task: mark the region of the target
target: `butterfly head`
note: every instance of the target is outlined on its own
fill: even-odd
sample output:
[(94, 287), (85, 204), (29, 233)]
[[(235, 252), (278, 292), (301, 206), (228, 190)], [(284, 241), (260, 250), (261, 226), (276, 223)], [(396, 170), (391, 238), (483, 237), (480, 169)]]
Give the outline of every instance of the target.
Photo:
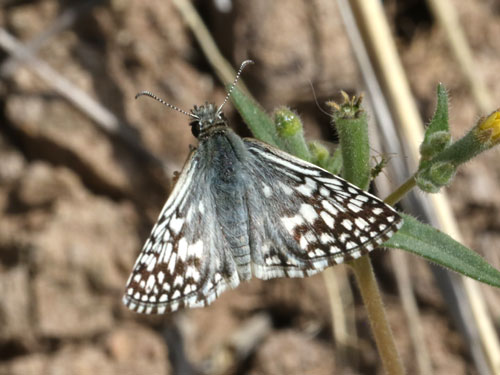
[(194, 120), (190, 122), (191, 129), (193, 134), (196, 138), (202, 137), (216, 128), (227, 127), (226, 120), (221, 110), (217, 108), (214, 104), (210, 103), (205, 103), (205, 105), (195, 106), (191, 111), (192, 118), (194, 118)]
[(141, 96), (148, 96), (163, 104), (168, 107), (186, 115), (193, 119), (190, 123), (193, 135), (197, 138), (201, 139), (213, 133), (213, 131), (221, 130), (227, 126), (226, 120), (221, 110), (228, 100), (245, 66), (254, 62), (250, 60), (247, 60), (242, 63), (230, 88), (222, 104), (218, 108), (213, 104), (206, 102), (205, 105), (199, 106), (194, 106), (190, 114), (174, 105), (168, 103), (154, 94), (148, 91), (141, 91), (136, 95), (136, 99)]

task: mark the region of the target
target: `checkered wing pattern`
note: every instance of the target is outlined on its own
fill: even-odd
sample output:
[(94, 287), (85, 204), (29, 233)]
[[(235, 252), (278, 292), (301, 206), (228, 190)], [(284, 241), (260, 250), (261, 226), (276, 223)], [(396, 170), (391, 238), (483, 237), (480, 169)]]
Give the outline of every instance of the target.
[(205, 181), (207, 170), (199, 167), (199, 159), (194, 152), (183, 169), (175, 186), (163, 208), (135, 264), (127, 283), (126, 290), (123, 300), (124, 304), (132, 310), (142, 313), (155, 313), (160, 314), (173, 311), (185, 307), (201, 307), (209, 304), (228, 287), (235, 288), (239, 281), (223, 273), (226, 257), (230, 250), (220, 231), (214, 230), (216, 221), (214, 202), (210, 199), (202, 199), (206, 187), (200, 182)]
[[(236, 287), (240, 282), (253, 276), (263, 279), (279, 277), (302, 277), (314, 274), (329, 266), (357, 258), (372, 250), (391, 236), (402, 224), (401, 218), (392, 208), (368, 193), (320, 168), (253, 139), (242, 140), (235, 135), (228, 136), (222, 145), (232, 139), (238, 151), (226, 146), (203, 146), (190, 157), (178, 180), (137, 260), (127, 284), (124, 302), (133, 311), (148, 313), (171, 312), (183, 307), (198, 307), (208, 305), (226, 289)], [(222, 188), (221, 173), (217, 174), (206, 160), (217, 150), (221, 162), (230, 167), (219, 171), (232, 170), (231, 175), (241, 182), (230, 185), (229, 192)]]
[(316, 166), (253, 139), (244, 139), (245, 143), (252, 156), (250, 172), (256, 182), (252, 192), (248, 196), (250, 212), (252, 252), (255, 276), (262, 279), (278, 277), (302, 277), (314, 274), (327, 267), (360, 257), (384, 242), (402, 226), (402, 220), (395, 210), (370, 194)]

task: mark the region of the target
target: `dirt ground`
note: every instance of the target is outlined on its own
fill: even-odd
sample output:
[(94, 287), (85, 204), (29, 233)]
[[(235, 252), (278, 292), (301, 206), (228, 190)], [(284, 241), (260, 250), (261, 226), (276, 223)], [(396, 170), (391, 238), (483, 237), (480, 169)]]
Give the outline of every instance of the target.
[[(186, 117), (149, 99), (134, 101), (136, 92), (150, 89), (170, 103), (186, 110), (207, 100), (220, 104), (226, 93), (172, 1), (58, 1), (54, 0), (28, 1), (5, 0), (0, 3), (0, 25), (26, 45), (38, 40), (63, 14), (74, 21), (44, 40), (37, 51), (38, 58), (114, 114), (119, 121), (119, 137), (99, 127), (93, 119), (58, 93), (50, 76), (38, 77), (31, 66), (14, 62), (7, 67), (8, 53), (0, 53), (0, 374), (220, 374), (265, 375), (294, 374), (381, 374), (382, 369), (368, 325), (368, 321), (352, 277), (339, 265), (338, 282), (353, 290), (355, 307), (347, 308), (357, 332), (357, 342), (346, 350), (334, 342), (329, 301), (322, 277), (252, 281), (224, 294), (212, 306), (161, 316), (144, 316), (129, 311), (120, 303), (125, 284), (138, 253), (170, 190), (172, 173), (181, 169), (191, 144), (195, 144)], [(358, 93), (363, 87), (335, 2), (325, 0), (249, 1), (196, 1), (196, 6), (226, 58), (235, 66), (248, 57), (257, 62), (243, 73), (245, 82), (267, 111), (286, 103), (303, 117), (307, 138), (334, 141), (327, 116), (321, 114), (314, 101), (309, 82), (313, 83), (319, 103), (338, 96), (339, 89)], [(384, 2), (422, 118), (429, 119), (434, 109), (436, 83), (443, 82), (450, 92), (452, 133), (457, 137), (464, 133), (480, 116), (441, 31), (423, 1), (391, 2)], [(462, 167), (448, 193), (465, 242), (500, 269), (500, 177), (499, 150), (493, 150)], [(412, 256), (412, 278), (423, 324), (424, 335), (435, 374), (477, 374), (477, 370), (426, 263)], [(493, 95), (493, 102), (500, 106), (499, 66), (500, 62), (500, 4), (493, 0), (455, 2), (480, 71)], [(409, 374), (417, 373), (415, 358), (387, 251), (377, 250), (372, 256), (398, 346)], [(496, 330), (500, 330), (500, 292), (482, 286)], [(240, 135), (250, 135), (230, 103), (224, 112)], [(144, 148), (166, 163), (167, 178)]]

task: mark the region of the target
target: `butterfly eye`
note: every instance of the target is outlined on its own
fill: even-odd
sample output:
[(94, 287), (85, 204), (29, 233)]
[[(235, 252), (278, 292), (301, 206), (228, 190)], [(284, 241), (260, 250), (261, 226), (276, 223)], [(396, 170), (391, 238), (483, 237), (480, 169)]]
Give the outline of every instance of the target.
[(201, 129), (200, 122), (197, 120), (194, 121), (190, 122), (191, 130), (194, 137), (198, 138)]

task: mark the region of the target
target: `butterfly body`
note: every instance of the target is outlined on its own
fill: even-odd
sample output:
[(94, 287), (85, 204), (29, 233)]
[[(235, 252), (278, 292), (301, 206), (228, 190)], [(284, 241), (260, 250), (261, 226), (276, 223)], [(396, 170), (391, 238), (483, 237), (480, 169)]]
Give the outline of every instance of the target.
[(217, 116), (216, 109), (211, 103), (201, 107), (195, 107), (193, 114), (200, 116), (200, 121), (193, 122), (192, 127), (200, 126), (199, 144), (195, 157), (200, 166), (206, 173), (203, 183), (211, 201), (215, 203), (212, 209), (215, 211), (213, 228), (220, 231), (220, 235), (210, 234), (214, 238), (218, 238), (224, 245), (220, 244), (217, 246), (229, 248), (230, 254), (221, 254), (221, 259), (225, 260), (223, 266), (226, 273), (237, 273), (239, 280), (249, 280), (251, 276), (251, 253), (249, 239), (249, 216), (246, 197), (246, 188), (250, 183), (250, 178), (244, 167), (248, 157), (248, 153), (241, 138), (230, 129), (222, 115)]
[(183, 307), (207, 306), (225, 290), (253, 277), (264, 279), (279, 277), (302, 277), (312, 275), (329, 266), (356, 258), (372, 250), (391, 236), (402, 224), (400, 216), (390, 207), (368, 193), (316, 166), (254, 139), (242, 139), (231, 130), (219, 109), (210, 104), (192, 109), (192, 131), (199, 141), (199, 145), (192, 153), (181, 173), (178, 180), (137, 260), (127, 285), (123, 303), (136, 312), (159, 313), (174, 311)]

